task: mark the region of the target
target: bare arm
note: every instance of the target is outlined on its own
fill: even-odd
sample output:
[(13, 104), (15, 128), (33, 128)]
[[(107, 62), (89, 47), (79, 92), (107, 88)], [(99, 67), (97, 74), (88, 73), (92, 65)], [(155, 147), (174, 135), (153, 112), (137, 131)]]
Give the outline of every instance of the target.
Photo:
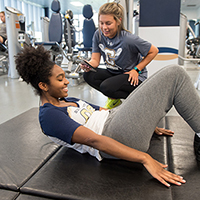
[(88, 62), (94, 67), (98, 67), (100, 63), (101, 54), (99, 53), (92, 53), (91, 60)]
[(151, 45), (151, 47), (147, 55), (146, 54), (146, 58), (145, 56), (142, 61), (137, 65), (137, 67), (140, 71), (152, 61), (158, 53), (158, 51), (157, 47), (156, 47), (153, 45)]
[[(151, 45), (151, 47), (148, 53), (138, 65), (136, 66), (140, 71), (152, 61), (157, 54), (158, 52), (157, 46), (156, 48), (154, 45)], [(131, 70), (130, 71), (125, 73), (125, 74), (129, 74), (129, 78), (128, 80), (132, 86), (133, 84), (135, 85), (133, 86), (138, 85), (138, 74), (139, 76), (138, 72), (135, 72), (137, 71), (133, 69)]]
[(155, 160), (149, 155), (148, 154), (129, 147), (124, 145), (113, 139), (106, 136), (100, 135), (99, 135), (95, 133), (89, 129), (83, 126), (79, 126), (74, 133), (72, 138), (72, 142), (77, 143), (83, 144), (94, 147), (94, 148), (104, 152), (115, 157), (129, 161), (134, 162), (142, 163), (152, 176), (168, 187), (171, 186), (167, 183), (169, 182), (177, 185), (181, 185), (181, 183), (185, 183), (185, 182), (182, 177), (181, 177), (170, 172), (164, 169), (168, 165), (164, 165)]

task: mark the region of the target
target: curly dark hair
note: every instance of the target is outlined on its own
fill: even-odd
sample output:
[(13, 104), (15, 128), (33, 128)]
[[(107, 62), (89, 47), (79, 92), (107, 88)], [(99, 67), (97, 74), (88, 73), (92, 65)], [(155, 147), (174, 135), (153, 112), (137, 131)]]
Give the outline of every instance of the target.
[(24, 81), (28, 84), (30, 83), (33, 87), (35, 89), (35, 93), (40, 96), (42, 92), (38, 85), (40, 81), (41, 82), (48, 84), (50, 84), (49, 78), (51, 75), (52, 69), (55, 64), (51, 59), (51, 56), (49, 51), (45, 50), (45, 48), (41, 45), (36, 48), (35, 48), (31, 46), (26, 47), (19, 53), (15, 56), (16, 69), (23, 80)]

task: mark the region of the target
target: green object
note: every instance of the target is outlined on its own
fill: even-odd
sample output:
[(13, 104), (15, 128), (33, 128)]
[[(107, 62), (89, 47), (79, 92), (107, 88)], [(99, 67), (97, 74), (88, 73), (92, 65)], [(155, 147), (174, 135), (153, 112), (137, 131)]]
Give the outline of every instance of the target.
[(122, 103), (120, 99), (114, 99), (108, 98), (105, 106), (104, 107), (104, 108), (111, 109), (121, 104)]

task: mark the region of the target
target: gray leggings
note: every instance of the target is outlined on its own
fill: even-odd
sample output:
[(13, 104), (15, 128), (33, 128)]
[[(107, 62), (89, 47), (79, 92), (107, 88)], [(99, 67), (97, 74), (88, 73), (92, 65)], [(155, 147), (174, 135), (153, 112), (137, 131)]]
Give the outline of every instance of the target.
[(121, 106), (117, 107), (111, 111), (104, 127), (103, 134), (112, 138), (126, 145), (144, 152), (148, 150), (152, 135), (159, 121), (163, 118), (173, 105), (174, 105), (177, 111), (195, 132), (200, 132), (200, 99), (192, 83), (190, 78), (185, 71), (180, 66), (174, 65), (170, 65), (160, 70), (141, 84), (137, 89), (132, 92), (122, 104)]

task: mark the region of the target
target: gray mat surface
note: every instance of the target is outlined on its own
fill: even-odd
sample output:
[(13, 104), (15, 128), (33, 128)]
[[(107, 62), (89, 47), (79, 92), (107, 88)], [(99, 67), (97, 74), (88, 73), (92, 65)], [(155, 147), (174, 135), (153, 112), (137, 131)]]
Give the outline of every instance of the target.
[(38, 108), (33, 108), (18, 116), (0, 125), (0, 181), (0, 188), (10, 189), (17, 191), (19, 187), (23, 185), (53, 154), (57, 151), (60, 147), (54, 143), (47, 137), (42, 133), (38, 120)]

